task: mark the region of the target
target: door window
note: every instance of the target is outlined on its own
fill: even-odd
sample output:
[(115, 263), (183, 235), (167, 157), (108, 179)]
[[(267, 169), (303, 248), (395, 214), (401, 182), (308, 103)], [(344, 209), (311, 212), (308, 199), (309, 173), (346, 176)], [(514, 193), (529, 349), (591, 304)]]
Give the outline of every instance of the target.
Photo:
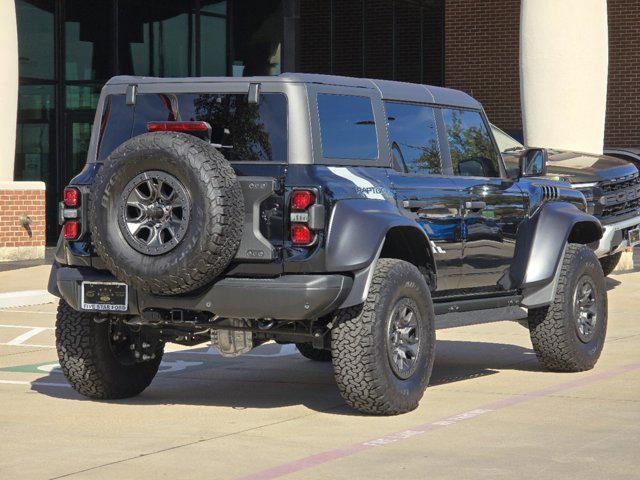
[(378, 158), (377, 138), (376, 129), (371, 99), (367, 97), (348, 95), (324, 94), (318, 94), (317, 99), (320, 123), (322, 151), (324, 158), (374, 160)]
[(500, 171), (498, 161), (498, 154), (493, 144), (488, 130), (480, 113), (476, 111), (472, 111), (456, 109), (442, 109), (445, 126), (450, 149), (453, 171), (454, 175), (478, 177), (500, 177)]
[(433, 108), (429, 106), (406, 104), (391, 102), (385, 102), (392, 154), (395, 165), (399, 165), (401, 169), (411, 173), (424, 174), (440, 174), (442, 170), (439, 143)]

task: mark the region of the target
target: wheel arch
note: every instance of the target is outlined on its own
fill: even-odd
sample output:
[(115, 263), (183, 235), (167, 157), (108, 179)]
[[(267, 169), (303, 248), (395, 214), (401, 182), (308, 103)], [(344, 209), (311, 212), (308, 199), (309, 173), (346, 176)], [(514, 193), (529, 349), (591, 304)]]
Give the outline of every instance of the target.
[(602, 238), (602, 226), (596, 218), (578, 209), (575, 205), (561, 202), (546, 203), (529, 219), (520, 226), (517, 233), (515, 254), (509, 273), (509, 287), (522, 289), (524, 297), (523, 306), (536, 307), (548, 304), (553, 300), (558, 274), (566, 247), (569, 243), (590, 244)]
[(384, 201), (368, 199), (351, 199), (336, 202), (329, 225), (326, 248), (326, 265), (328, 271), (354, 272), (354, 283), (350, 293), (340, 307), (344, 308), (362, 303), (367, 296), (376, 261), (380, 258), (396, 258), (416, 265), (425, 275), (431, 286), (435, 288), (436, 268), (431, 243), (427, 234), (418, 223), (402, 215), (394, 204)]

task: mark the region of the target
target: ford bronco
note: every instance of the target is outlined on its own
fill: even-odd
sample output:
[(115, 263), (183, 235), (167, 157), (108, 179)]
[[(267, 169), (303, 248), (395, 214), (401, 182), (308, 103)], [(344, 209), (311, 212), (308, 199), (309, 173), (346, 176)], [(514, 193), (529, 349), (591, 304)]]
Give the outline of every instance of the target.
[(332, 361), (338, 388), (349, 406), (371, 414), (398, 414), (415, 409), (428, 384), (434, 360), (436, 326), (454, 315), (464, 320), (525, 318), (540, 365), (550, 370), (575, 372), (593, 368), (603, 347), (607, 323), (607, 297), (602, 269), (590, 245), (602, 238), (601, 222), (588, 213), (584, 195), (566, 183), (543, 179), (547, 163), (543, 150), (532, 148), (522, 151), (517, 178), (509, 177), (481, 104), (456, 90), (397, 82), (303, 74), (287, 74), (275, 77), (169, 79), (116, 76), (105, 85), (99, 101), (86, 165), (65, 190), (59, 214), (62, 230), (48, 289), (60, 298), (56, 328), (57, 349), (62, 370), (77, 392), (97, 400), (136, 396), (149, 385), (157, 372), (167, 341), (189, 346), (210, 342), (225, 356), (240, 355), (265, 342), (295, 343), (302, 355), (316, 361)]

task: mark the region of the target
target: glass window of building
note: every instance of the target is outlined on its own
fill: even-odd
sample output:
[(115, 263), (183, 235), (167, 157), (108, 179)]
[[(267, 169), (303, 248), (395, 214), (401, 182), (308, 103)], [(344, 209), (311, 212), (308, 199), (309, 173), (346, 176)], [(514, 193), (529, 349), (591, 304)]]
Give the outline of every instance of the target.
[(422, 174), (441, 174), (441, 161), (437, 130), (433, 107), (422, 105), (416, 105), (391, 102), (385, 102), (391, 147), (395, 162), (408, 172)]

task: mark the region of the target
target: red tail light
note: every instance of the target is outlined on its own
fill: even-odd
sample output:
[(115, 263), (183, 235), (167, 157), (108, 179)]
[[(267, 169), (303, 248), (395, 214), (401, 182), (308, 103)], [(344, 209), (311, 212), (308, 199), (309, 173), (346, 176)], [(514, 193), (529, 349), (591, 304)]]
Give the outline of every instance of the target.
[(168, 121), (164, 122), (147, 122), (147, 130), (150, 132), (166, 131), (183, 132), (208, 132), (211, 128), (207, 122), (201, 121)]
[(74, 188), (65, 188), (63, 194), (63, 201), (65, 206), (71, 208), (76, 208), (80, 206), (80, 194), (78, 190)]
[(80, 230), (78, 221), (68, 221), (64, 223), (63, 230), (65, 239), (70, 240), (74, 240), (78, 238)]
[(292, 192), (291, 199), (291, 208), (294, 210), (305, 210), (311, 205), (315, 202), (315, 196), (313, 192), (305, 190), (296, 190)]
[(314, 234), (311, 230), (307, 225), (297, 224), (291, 225), (290, 233), (292, 244), (301, 246), (308, 245), (312, 243), (314, 239)]

